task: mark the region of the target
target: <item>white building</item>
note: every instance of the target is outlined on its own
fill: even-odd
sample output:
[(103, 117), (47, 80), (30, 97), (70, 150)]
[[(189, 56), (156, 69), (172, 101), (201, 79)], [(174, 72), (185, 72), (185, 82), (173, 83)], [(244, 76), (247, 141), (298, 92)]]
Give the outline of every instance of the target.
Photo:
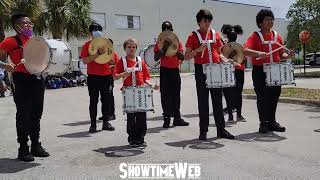
[[(173, 25), (174, 31), (178, 36), (181, 41), (184, 45), (189, 33), (198, 28), (196, 20), (196, 13), (202, 8), (210, 10), (213, 15), (213, 20), (212, 27), (219, 33), (223, 24), (242, 25), (244, 32), (243, 36), (239, 36), (238, 40), (241, 44), (246, 40), (253, 31), (257, 30), (256, 21), (256, 14), (262, 9), (271, 9), (269, 7), (230, 2), (221, 0), (92, 0), (92, 4), (91, 17), (103, 26), (105, 35), (113, 40), (116, 52), (123, 57), (124, 53), (122, 46), (123, 42), (129, 37), (136, 38), (139, 42), (139, 50), (149, 45), (154, 44), (155, 39), (161, 31), (161, 24), (165, 21), (170, 21)], [(78, 59), (82, 44), (87, 40), (73, 40), (68, 43), (72, 50), (73, 59)], [(285, 38), (287, 33), (286, 28), (288, 23), (283, 19), (275, 19), (275, 29)], [(184, 71), (193, 70), (192, 60), (183, 64), (181, 68)]]

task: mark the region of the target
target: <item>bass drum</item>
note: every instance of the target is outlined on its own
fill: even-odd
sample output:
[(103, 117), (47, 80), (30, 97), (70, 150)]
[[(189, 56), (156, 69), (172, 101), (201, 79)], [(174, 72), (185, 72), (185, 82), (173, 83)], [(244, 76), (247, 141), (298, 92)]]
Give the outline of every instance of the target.
[(24, 64), (27, 70), (31, 74), (54, 75), (63, 75), (67, 71), (68, 71), (71, 65), (72, 57), (71, 51), (68, 45), (63, 41), (59, 39), (50, 39), (39, 37), (35, 37), (28, 40), (23, 50), (23, 57), (25, 60)]
[(147, 65), (150, 69), (159, 69), (160, 65), (160, 61), (156, 62), (154, 59), (154, 49), (155, 45), (150, 45), (146, 47), (140, 51), (139, 56), (143, 58), (145, 61)]

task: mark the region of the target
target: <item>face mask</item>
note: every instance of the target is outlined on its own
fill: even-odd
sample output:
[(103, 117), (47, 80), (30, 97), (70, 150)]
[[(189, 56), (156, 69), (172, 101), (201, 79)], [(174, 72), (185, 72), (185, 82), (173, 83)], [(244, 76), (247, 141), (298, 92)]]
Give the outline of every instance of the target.
[(92, 35), (94, 38), (97, 37), (101, 37), (102, 36), (102, 32), (100, 31), (94, 31), (93, 30)]
[(33, 30), (28, 28), (24, 28), (18, 27), (20, 29), (20, 33), (25, 36), (30, 38), (33, 34)]

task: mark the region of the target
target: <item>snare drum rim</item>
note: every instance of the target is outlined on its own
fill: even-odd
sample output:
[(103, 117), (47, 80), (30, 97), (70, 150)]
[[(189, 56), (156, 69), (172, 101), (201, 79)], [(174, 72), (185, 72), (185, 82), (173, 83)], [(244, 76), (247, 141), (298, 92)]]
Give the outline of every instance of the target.
[[(144, 50), (143, 56), (147, 66), (152, 69), (159, 69), (160, 67), (160, 63), (155, 62), (154, 65), (158, 65), (156, 66), (151, 66), (148, 62), (145, 57), (146, 57), (146, 51), (147, 53), (149, 49), (152, 48), (151, 51), (154, 52), (155, 45), (154, 44), (152, 45), (147, 46), (145, 52)], [(156, 61), (154, 59), (153, 57), (153, 61)]]

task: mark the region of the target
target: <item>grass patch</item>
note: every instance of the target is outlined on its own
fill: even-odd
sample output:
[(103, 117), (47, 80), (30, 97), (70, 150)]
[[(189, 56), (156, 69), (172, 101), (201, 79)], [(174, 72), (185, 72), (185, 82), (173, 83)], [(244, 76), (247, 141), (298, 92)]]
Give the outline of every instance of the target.
[(302, 73), (304, 72), (300, 73), (295, 73), (295, 77), (316, 77), (314, 78), (319, 77), (320, 77), (320, 71), (315, 71), (317, 72), (306, 72), (306, 74)]
[[(314, 89), (296, 88), (282, 88), (281, 97), (288, 97), (295, 98), (308, 99), (313, 100), (320, 101), (320, 89)], [(254, 94), (255, 96), (255, 93), (253, 89), (244, 89), (243, 92), (245, 94)]]

